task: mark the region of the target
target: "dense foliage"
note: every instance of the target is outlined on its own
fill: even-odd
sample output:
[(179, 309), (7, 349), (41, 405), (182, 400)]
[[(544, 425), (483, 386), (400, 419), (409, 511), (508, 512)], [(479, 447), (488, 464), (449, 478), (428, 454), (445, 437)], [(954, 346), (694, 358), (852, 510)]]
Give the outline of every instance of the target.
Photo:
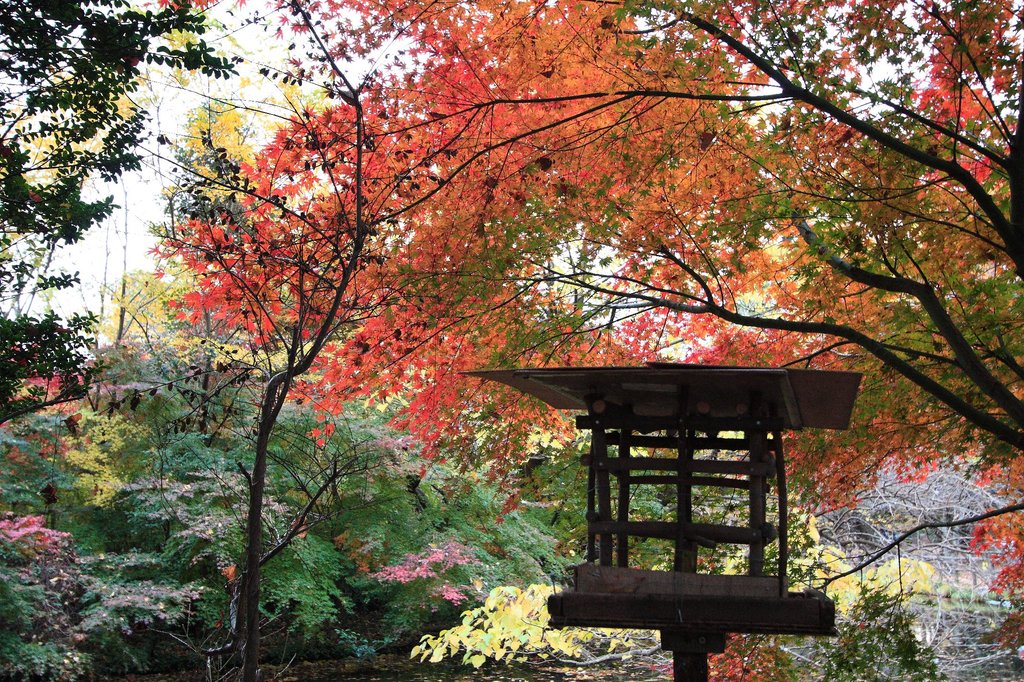
[[(363, 337), (387, 365), (395, 344), (385, 337), (395, 318), (433, 328), (475, 314), (491, 314), (499, 290), (518, 316), (529, 301), (539, 327), (484, 341), (475, 325), (458, 349), (467, 367), (510, 354), (547, 349), (549, 362), (573, 358), (567, 347), (612, 331), (634, 361), (654, 357), (774, 364), (798, 362), (868, 371), (859, 429), (828, 451), (804, 447), (821, 490), (849, 495), (860, 481), (852, 453), (873, 444), (877, 463), (919, 467), (952, 451), (966, 452), (982, 465), (1016, 461), (1021, 445), (1019, 318), (1021, 238), (1017, 130), (1019, 28), (1010, 4), (892, 2), (884, 5), (804, 0), (723, 6), (699, 2), (580, 4), (557, 8), (502, 2), (420, 10), (418, 3), (363, 2), (361, 22), (332, 11), (333, 2), (316, 3), (333, 55), (369, 54), (398, 34), (413, 43), (409, 59), (384, 66), (371, 83), (403, 104), (396, 112), (383, 96), (380, 107), (389, 122), (400, 113), (412, 139), (402, 138), (404, 192), (426, 197), (404, 224), (451, 253), (442, 261), (425, 248), (394, 253), (391, 262), (436, 274), (434, 292), (442, 301), (455, 287), (443, 275), (473, 285), (454, 314), (422, 306), (395, 306), (388, 325), (369, 325)], [(886, 399), (895, 390), (913, 397), (897, 404)], [(436, 338), (435, 352), (453, 336)]]
[[(229, 585), (238, 577), (237, 559), (244, 542), (244, 527), (235, 510), (246, 495), (238, 481), (237, 466), (251, 461), (251, 451), (226, 430), (204, 435), (175, 428), (188, 409), (183, 397), (196, 384), (185, 382), (110, 411), (75, 413), (73, 436), (62, 418), (38, 418), (11, 431), (6, 458), (28, 464), (14, 475), (21, 486), (4, 486), (3, 507), (14, 510), (0, 519), (3, 627), (0, 631), (0, 672), (10, 678), (74, 679), (90, 671), (132, 672), (202, 666), (204, 648), (228, 629), (232, 611)], [(352, 414), (342, 420), (323, 448), (347, 453), (346, 471), (323, 504), (321, 521), (301, 530), (292, 543), (274, 559), (264, 581), (264, 612), (270, 623), (269, 656), (280, 661), (298, 652), (306, 656), (363, 656), (415, 640), (424, 629), (449, 622), (494, 586), (521, 579), (542, 579), (560, 566), (545, 526), (515, 511), (496, 523), (505, 499), (496, 488), (432, 464), (424, 474), (415, 443), (383, 427), (378, 416)], [(287, 414), (272, 448), (282, 471), (269, 482), (267, 510), (271, 535), (286, 533), (294, 513), (305, 504), (300, 482), (284, 472), (311, 465), (303, 449), (316, 422), (302, 409)], [(49, 501), (32, 491), (49, 487)]]
[[(62, 677), (208, 662), (256, 680), (261, 657), (369, 654), (406, 643), (425, 661), (456, 657), (476, 667), (519, 657), (610, 660), (656, 649), (648, 636), (545, 629), (542, 598), (579, 554), (583, 486), (572, 424), (537, 404), (466, 378), (459, 371), (508, 365), (629, 364), (660, 360), (856, 369), (866, 375), (852, 430), (840, 435), (800, 434), (787, 457), (792, 473), (791, 585), (826, 590), (841, 606), (840, 638), (821, 645), (783, 638), (735, 637), (711, 666), (720, 679), (929, 679), (1007, 660), (1004, 647), (1020, 645), (1024, 542), (1017, 517), (989, 512), (1018, 501), (1024, 485), (1021, 319), (1024, 217), (1017, 8), (1004, 3), (818, 1), (555, 3), (437, 3), (314, 0), (269, 3), (289, 64), (258, 67), (278, 94), (218, 98), (191, 115), (168, 160), (181, 171), (167, 190), (168, 220), (158, 228), (161, 278), (133, 280), (144, 301), (97, 356), (106, 366), (89, 394), (82, 392), (88, 320), (7, 315), (11, 361), (0, 395), (20, 418), (3, 424), (0, 476), (0, 658), (9, 677)], [(24, 58), (9, 61), (23, 87), (4, 142), (7, 273), (17, 292), (72, 284), (39, 268), (48, 253), (109, 213), (110, 203), (88, 203), (79, 192), (84, 177), (114, 177), (134, 165), (141, 113), (120, 99), (132, 90), (139, 59), (221, 73), (227, 64), (191, 38), (149, 47), (171, 28), (200, 32), (200, 20), (174, 3), (156, 12), (88, 2), (31, 4), (10, 16), (61, 59), (46, 72), (70, 74), (52, 90)], [(136, 23), (105, 52), (71, 49), (119, 22)], [(702, 571), (734, 572), (739, 555), (720, 548), (700, 554)], [(651, 493), (632, 502), (645, 516), (673, 518), (673, 502)], [(634, 552), (643, 566), (665, 568), (664, 554), (653, 541)], [(704, 495), (697, 502), (706, 518), (725, 520), (724, 500)], [(83, 100), (75, 76), (89, 67), (102, 87)], [(35, 407), (73, 397), (80, 402), (31, 415)]]
[(0, 422), (35, 408), (81, 397), (89, 380), (92, 316), (77, 314), (62, 320), (52, 312), (40, 312), (37, 299), (77, 283), (76, 273), (55, 271), (50, 266), (55, 250), (76, 244), (86, 232), (112, 214), (113, 199), (89, 188), (90, 182), (111, 181), (141, 165), (137, 148), (144, 135), (146, 112), (130, 99), (138, 87), (141, 65), (158, 64), (226, 76), (232, 67), (197, 36), (205, 31), (204, 17), (184, 2), (159, 10), (133, 8), (124, 0), (99, 1), (5, 0), (0, 5), (0, 77), (3, 97), (0, 107), (0, 307), (3, 313), (0, 330)]

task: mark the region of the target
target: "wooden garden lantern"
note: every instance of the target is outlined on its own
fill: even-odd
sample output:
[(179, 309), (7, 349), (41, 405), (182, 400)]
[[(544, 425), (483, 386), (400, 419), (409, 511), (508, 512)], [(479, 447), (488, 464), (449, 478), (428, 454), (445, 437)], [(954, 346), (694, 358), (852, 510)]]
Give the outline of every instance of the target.
[[(575, 422), (578, 429), (591, 431), (590, 453), (582, 459), (588, 470), (587, 511), (587, 562), (576, 567), (575, 588), (553, 595), (548, 604), (554, 626), (629, 627), (661, 630), (663, 648), (673, 651), (676, 680), (707, 680), (707, 654), (724, 651), (726, 633), (761, 633), (827, 635), (834, 633), (834, 604), (818, 592), (789, 592), (787, 581), (787, 502), (782, 431), (805, 428), (846, 429), (859, 385), (860, 374), (847, 372), (669, 364), (627, 368), (569, 368), (478, 371), (470, 375), (506, 383), (559, 409), (586, 410)], [(698, 554), (725, 544), (746, 547), (746, 574), (699, 574)], [(665, 570), (643, 570), (630, 567), (631, 553), (650, 540), (663, 544)], [(640, 518), (630, 504), (643, 485), (656, 496), (671, 518)], [(699, 518), (710, 490), (716, 501), (733, 509), (726, 523), (710, 523)], [(766, 567), (766, 547), (777, 542), (776, 565)]]

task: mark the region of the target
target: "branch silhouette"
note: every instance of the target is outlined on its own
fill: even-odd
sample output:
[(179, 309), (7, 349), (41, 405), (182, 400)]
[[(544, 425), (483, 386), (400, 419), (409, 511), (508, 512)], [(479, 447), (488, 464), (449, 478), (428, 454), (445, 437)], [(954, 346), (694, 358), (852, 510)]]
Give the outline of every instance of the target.
[(979, 515), (943, 522), (922, 523), (901, 534), (895, 539), (852, 568), (830, 577), (821, 584), (821, 590), (825, 589), (834, 582), (858, 572), (872, 564), (882, 557), (896, 548), (904, 541), (913, 535), (923, 530), (942, 528), (949, 528), (972, 524), (1009, 513), (1024, 511), (1024, 502), (1021, 502), (995, 509)]

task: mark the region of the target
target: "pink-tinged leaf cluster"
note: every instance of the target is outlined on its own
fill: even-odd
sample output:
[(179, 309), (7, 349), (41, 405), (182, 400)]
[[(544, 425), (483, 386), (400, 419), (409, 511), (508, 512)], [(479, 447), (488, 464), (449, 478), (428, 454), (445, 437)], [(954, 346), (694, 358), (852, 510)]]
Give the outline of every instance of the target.
[[(400, 564), (385, 567), (370, 576), (383, 582), (393, 582), (404, 584), (417, 580), (435, 578), (456, 566), (476, 563), (476, 558), (470, 548), (456, 541), (449, 540), (438, 545), (432, 546), (423, 552), (407, 554)], [(452, 599), (456, 592), (461, 599), (466, 598), (457, 589), (446, 585), (449, 589), (449, 593), (439, 594), (445, 599), (454, 603), (460, 603)]]
[(0, 542), (11, 545), (17, 553), (27, 558), (35, 557), (42, 554), (59, 550), (69, 541), (71, 534), (46, 528), (44, 516), (18, 516), (8, 513), (0, 517)]
[(434, 591), (435, 595), (454, 605), (459, 605), (466, 601), (468, 598), (463, 589), (452, 585), (446, 582)]

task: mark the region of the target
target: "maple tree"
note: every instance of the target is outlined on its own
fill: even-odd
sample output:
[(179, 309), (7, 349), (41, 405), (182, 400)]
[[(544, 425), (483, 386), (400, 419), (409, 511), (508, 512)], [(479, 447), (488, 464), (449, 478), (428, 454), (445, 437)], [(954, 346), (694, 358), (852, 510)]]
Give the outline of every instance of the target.
[[(359, 81), (334, 61), (310, 15), (299, 4), (290, 6), (299, 31), (306, 34), (312, 54), (321, 56), (323, 82), (317, 95), (290, 92), (290, 115), (280, 118), (269, 142), (254, 153), (237, 156), (207, 133), (197, 154), (183, 160), (191, 177), (177, 189), (173, 220), (164, 233), (161, 253), (193, 277), (195, 287), (176, 302), (182, 319), (198, 327), (205, 320), (236, 329), (233, 344), (242, 357), (227, 357), (226, 361), (247, 371), (245, 382), (257, 388), (256, 417), (251, 433), (253, 460), (251, 468), (239, 466), (246, 481), (248, 506), (245, 556), (229, 574), (234, 610), (228, 643), (205, 652), (209, 655), (240, 654), (243, 680), (259, 678), (261, 568), (309, 529), (318, 501), (335, 487), (341, 471), (336, 465), (323, 468), (320, 480), (302, 485), (309, 498), (285, 530), (268, 542), (264, 519), (268, 470), (274, 458), (269, 447), (283, 409), (289, 401), (312, 404), (320, 413), (320, 423), (308, 433), (315, 454), (329, 443), (342, 402), (325, 381), (338, 366), (322, 358), (342, 359), (358, 384), (359, 355), (366, 351), (356, 330), (408, 294), (409, 275), (391, 254), (408, 250), (408, 229), (402, 216), (417, 199), (402, 187), (410, 180), (410, 166), (425, 166), (446, 153), (445, 138), (424, 137), (400, 114), (400, 105), (370, 77)], [(403, 339), (402, 328), (388, 332), (395, 342)], [(445, 594), (454, 600), (456, 589), (449, 586)], [(411, 276), (412, 280), (425, 277), (421, 269)], [(293, 86), (302, 79), (285, 77)]]
[[(982, 472), (1010, 502), (1020, 499), (1024, 426), (1021, 279), (1024, 268), (1024, 134), (1021, 121), (1019, 8), (1012, 3), (815, 1), (551, 3), (404, 3), (370, 0), (344, 5), (327, 0), (302, 4), (320, 14), (335, 59), (377, 58), (376, 80), (402, 96), (402, 113), (424, 137), (443, 141), (446, 154), (406, 168), (398, 191), (415, 196), (402, 213), (417, 247), (391, 257), (427, 274), (418, 291), (364, 324), (324, 376), (330, 385), (356, 387), (368, 394), (414, 388), (405, 424), (433, 442), (442, 435), (462, 437), (470, 455), (513, 453), (538, 422), (529, 407), (516, 426), (499, 423), (509, 399), (454, 379), (454, 370), (529, 362), (548, 364), (663, 359), (857, 369), (867, 374), (854, 429), (839, 436), (803, 435), (791, 461), (803, 495), (820, 508), (849, 503), (887, 466), (917, 476), (940, 464)], [(1019, 525), (1010, 517), (987, 525), (1009, 571), (1021, 564)], [(396, 330), (443, 329), (434, 335), (392, 338)], [(378, 57), (387, 48), (403, 54), (390, 63)], [(459, 414), (447, 424), (438, 414)]]
[[(164, 239), (166, 253), (192, 271), (197, 279), (197, 289), (183, 297), (184, 316), (197, 321), (207, 316), (236, 325), (245, 335), (240, 342), (258, 386), (257, 413), (252, 435), (254, 455), (251, 470), (241, 469), (247, 482), (246, 549), (240, 574), (229, 573), (236, 610), (228, 642), (208, 654), (242, 653), (243, 679), (256, 680), (259, 674), (261, 567), (306, 530), (307, 518), (320, 497), (335, 481), (335, 473), (327, 476), (281, 538), (267, 548), (263, 523), (269, 451), (278, 418), (299, 377), (308, 371), (325, 344), (362, 306), (354, 281), (356, 274), (372, 265), (365, 245), (375, 226), (366, 209), (366, 122), (357, 85), (344, 83), (347, 108), (326, 114), (302, 109), (276, 133), (274, 142), (244, 166), (227, 156), (225, 148), (213, 149), (214, 162), (209, 176), (197, 169), (197, 181), (190, 189), (191, 202), (184, 223), (171, 225)], [(314, 166), (326, 175), (326, 183), (295, 177)]]
[[(411, 168), (412, 177), (439, 177), (422, 199), (421, 230), (443, 224), (447, 259), (439, 270), (477, 283), (476, 294), (461, 297), (457, 315), (468, 319), (479, 301), (490, 307), (483, 282), (518, 283), (558, 313), (527, 316), (542, 329), (474, 329), (456, 345), (466, 368), (513, 356), (548, 335), (592, 338), (614, 327), (620, 356), (763, 364), (802, 363), (867, 371), (857, 429), (830, 442), (830, 453), (807, 437), (797, 467), (829, 493), (848, 498), (879, 464), (899, 465), (911, 471), (949, 455), (985, 466), (1017, 460), (1022, 444), (1020, 315), (1021, 209), (1018, 132), (1015, 13), (1009, 4), (918, 3), (752, 2), (726, 8), (714, 3), (582, 3), (564, 6), (502, 2), (474, 5), (364, 2), (361, 23), (334, 25), (338, 55), (368, 54), (394, 39), (408, 55), (381, 75), (437, 137), (454, 128), (462, 133), (429, 168)], [(404, 330), (424, 322), (420, 310), (396, 310)], [(364, 342), (387, 357), (395, 345), (379, 334)], [(461, 404), (465, 385), (449, 388), (449, 405)], [(455, 323), (450, 314), (430, 316), (430, 325)], [(337, 6), (314, 2), (328, 17)], [(617, 354), (589, 355), (594, 365)], [(589, 329), (564, 324), (570, 315)]]

